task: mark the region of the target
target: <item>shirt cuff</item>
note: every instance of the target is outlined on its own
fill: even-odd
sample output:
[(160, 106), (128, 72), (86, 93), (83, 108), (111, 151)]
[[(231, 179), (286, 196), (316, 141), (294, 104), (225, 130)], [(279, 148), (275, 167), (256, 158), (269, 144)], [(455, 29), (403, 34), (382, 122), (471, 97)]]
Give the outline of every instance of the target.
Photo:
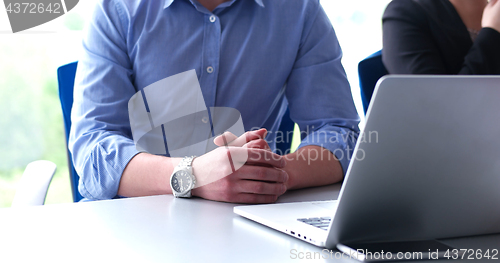
[(132, 158), (139, 153), (136, 148), (135, 144), (130, 139), (119, 136), (111, 136), (101, 141), (92, 149), (89, 157), (86, 161), (84, 167), (83, 172), (80, 176), (78, 189), (81, 195), (86, 198), (92, 200), (98, 200), (111, 199), (117, 196), (120, 181), (124, 170)]
[[(300, 148), (311, 145), (323, 147), (333, 153), (340, 163), (345, 176), (350, 162), (357, 139), (359, 135), (359, 131), (335, 126), (325, 126), (322, 128), (313, 132), (303, 139), (298, 148)], [(313, 156), (308, 156), (309, 160), (316, 158), (325, 158), (322, 156), (317, 154)]]

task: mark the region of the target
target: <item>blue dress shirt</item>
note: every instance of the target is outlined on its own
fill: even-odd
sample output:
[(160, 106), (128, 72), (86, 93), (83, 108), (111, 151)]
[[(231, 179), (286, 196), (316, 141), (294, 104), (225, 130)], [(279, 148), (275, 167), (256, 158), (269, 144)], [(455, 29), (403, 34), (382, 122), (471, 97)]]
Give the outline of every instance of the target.
[(318, 0), (234, 0), (223, 3), (211, 12), (194, 0), (154, 0), (149, 1), (133, 0), (100, 0), (86, 29), (83, 44), (83, 52), (79, 61), (75, 84), (72, 123), (69, 144), (76, 170), (80, 176), (79, 191), (85, 197), (91, 199), (108, 199), (116, 196), (121, 176), (128, 162), (138, 153), (132, 139), (128, 113), (128, 101), (138, 91), (155, 82), (195, 68), (207, 107), (231, 107), (240, 110), (246, 131), (262, 126), (269, 130), (268, 140), (273, 148), (280, 121), (288, 105), (292, 120), (298, 124), (302, 133), (301, 147), (308, 145), (318, 145), (328, 149), (338, 157), (345, 173), (359, 132), (358, 128), (359, 118), (355, 109), (348, 81), (341, 63), (342, 52), (331, 24)]

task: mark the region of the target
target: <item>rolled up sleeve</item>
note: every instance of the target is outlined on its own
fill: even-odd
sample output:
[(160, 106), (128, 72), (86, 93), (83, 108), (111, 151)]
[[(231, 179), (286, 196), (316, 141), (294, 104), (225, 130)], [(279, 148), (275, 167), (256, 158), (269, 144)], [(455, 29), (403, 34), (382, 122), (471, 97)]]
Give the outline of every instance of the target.
[(340, 162), (345, 175), (359, 132), (359, 117), (355, 108), (349, 84), (343, 67), (341, 63), (342, 52), (334, 30), (326, 14), (319, 4), (311, 12), (310, 19), (305, 25), (300, 48), (295, 64), (287, 84), (286, 94), (289, 105), (292, 120), (296, 122), (300, 128), (302, 141), (298, 148), (310, 145), (320, 146), (332, 152)]
[(122, 174), (127, 164), (138, 152), (132, 139), (128, 114), (128, 101), (137, 91), (132, 82), (132, 64), (127, 54), (126, 35), (126, 17), (123, 13), (123, 9), (113, 1), (103, 0), (97, 4), (91, 22), (86, 28), (83, 43), (83, 52), (79, 59), (74, 90), (74, 100), (71, 117), (72, 123), (69, 141), (69, 148), (72, 154), (75, 168), (80, 177), (79, 186), (79, 192), (86, 198), (95, 200), (112, 198), (116, 196)]

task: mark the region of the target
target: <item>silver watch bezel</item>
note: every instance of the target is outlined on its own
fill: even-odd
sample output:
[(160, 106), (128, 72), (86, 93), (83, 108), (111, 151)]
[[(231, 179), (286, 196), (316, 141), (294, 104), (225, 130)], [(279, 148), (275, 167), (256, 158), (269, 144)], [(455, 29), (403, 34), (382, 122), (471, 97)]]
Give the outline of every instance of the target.
[[(192, 163), (195, 157), (196, 156), (193, 156), (189, 157), (184, 157), (178, 165), (176, 166), (169, 179), (169, 183), (173, 194), (176, 197), (183, 197), (190, 198), (191, 196), (191, 190), (195, 187), (196, 183), (196, 178), (193, 173), (192, 167)], [(186, 191), (180, 192), (176, 191), (172, 185), (172, 180), (176, 174), (181, 171), (187, 172), (191, 179), (189, 187), (185, 190)]]
[[(176, 171), (174, 171), (170, 178), (170, 186), (174, 195), (183, 196), (185, 195), (194, 188), (195, 182), (193, 182), (193, 174), (188, 171), (184, 169), (179, 169)], [(182, 172), (180, 171), (187, 172), (190, 176), (190, 182), (188, 188), (186, 188), (186, 190), (182, 192), (179, 192), (175, 190), (172, 184), (172, 180), (173, 180), (177, 173)]]

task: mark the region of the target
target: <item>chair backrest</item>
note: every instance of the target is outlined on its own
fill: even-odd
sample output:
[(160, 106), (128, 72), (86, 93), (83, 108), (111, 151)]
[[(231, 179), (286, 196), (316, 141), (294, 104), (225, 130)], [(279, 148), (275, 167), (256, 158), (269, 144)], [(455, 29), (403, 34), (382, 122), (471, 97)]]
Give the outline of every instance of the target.
[(385, 75), (389, 74), (382, 61), (382, 50), (381, 50), (374, 53), (363, 60), (358, 64), (358, 68), (359, 80), (361, 92), (361, 97), (363, 105), (364, 113), (366, 114), (375, 86), (378, 80)]
[(292, 141), (292, 137), (288, 135), (293, 133), (291, 132), (294, 131), (295, 123), (291, 120), (290, 115), (289, 109), (287, 109), (282, 119), (279, 127), (278, 130), (283, 135), (284, 139), (276, 143), (276, 152), (279, 154), (286, 154), (290, 153)]
[[(62, 66), (58, 68), (57, 73), (58, 77), (59, 95), (60, 100), (63, 114), (65, 130), (66, 140), (66, 146), (69, 138), (69, 134), (71, 127), (71, 111), (73, 103), (73, 97), (74, 83), (77, 66), (77, 62), (73, 62)], [(72, 160), (72, 156), (67, 147), (68, 159), (68, 165), (69, 169), (72, 192), (74, 202), (78, 202), (83, 198), (78, 191), (78, 187), (79, 177), (74, 167)]]

